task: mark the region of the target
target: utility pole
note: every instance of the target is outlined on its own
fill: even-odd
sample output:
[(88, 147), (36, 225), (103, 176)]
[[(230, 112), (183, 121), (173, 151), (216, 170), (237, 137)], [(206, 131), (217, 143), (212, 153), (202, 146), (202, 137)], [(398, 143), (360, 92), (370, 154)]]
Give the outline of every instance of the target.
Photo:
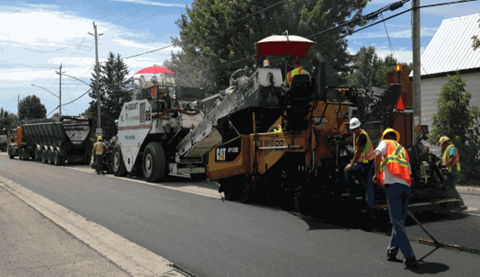
[(62, 84), (61, 86), (62, 73), (66, 73), (64, 72), (62, 72), (62, 62), (60, 66), (59, 72), (57, 72), (55, 73), (59, 74), (59, 114), (60, 118), (62, 116), (62, 112), (61, 107), (62, 106), (61, 101), (61, 90)]
[(414, 121), (412, 125), (413, 129), (412, 132), (414, 139), (412, 142), (413, 144), (416, 140), (417, 135), (414, 131), (416, 126), (422, 123), (421, 116), (422, 111), (421, 110), (421, 73), (420, 68), (421, 68), (420, 45), (420, 0), (413, 0), (412, 21), (413, 21), (412, 40), (413, 62), (413, 115)]
[(101, 119), (100, 100), (99, 80), (99, 71), (98, 52), (98, 36), (101, 36), (102, 34), (97, 35), (97, 27), (93, 21), (94, 31), (94, 35), (90, 33), (89, 34), (95, 37), (95, 42), (96, 62), (95, 66), (96, 80), (97, 100), (97, 110), (98, 118), (97, 125), (97, 129), (101, 129)]
[(17, 116), (18, 120), (20, 120), (20, 116), (19, 105), (19, 96), (18, 94), (17, 108)]

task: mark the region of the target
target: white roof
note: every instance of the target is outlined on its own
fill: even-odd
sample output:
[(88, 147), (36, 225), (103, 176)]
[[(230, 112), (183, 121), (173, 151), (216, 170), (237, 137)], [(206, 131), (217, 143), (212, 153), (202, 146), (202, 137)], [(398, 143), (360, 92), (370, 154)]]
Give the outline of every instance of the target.
[[(468, 16), (458, 17), (444, 20), (421, 56), (421, 75), (423, 76), (460, 70), (464, 70), (480, 68), (480, 49), (474, 51), (472, 47), (472, 36), (476, 35), (480, 37), (480, 29), (479, 24), (480, 15), (478, 13)], [(413, 76), (413, 72), (409, 75)]]

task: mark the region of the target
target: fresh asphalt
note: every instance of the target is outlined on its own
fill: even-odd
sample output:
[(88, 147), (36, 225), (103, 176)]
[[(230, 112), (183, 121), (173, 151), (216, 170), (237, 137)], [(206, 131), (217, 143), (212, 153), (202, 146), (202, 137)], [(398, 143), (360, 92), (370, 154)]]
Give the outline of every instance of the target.
[[(478, 276), (478, 255), (432, 247), (413, 243), (413, 247), (418, 259), (423, 259), (420, 268), (415, 271), (405, 270), (401, 264), (386, 261), (384, 252), (389, 240), (387, 236), (353, 228), (300, 218), (281, 210), (255, 205), (246, 205), (236, 202), (222, 201), (219, 196), (207, 196), (181, 191), (182, 187), (197, 186), (186, 180), (173, 179), (157, 186), (143, 183), (128, 179), (94, 175), (92, 170), (86, 172), (32, 162), (11, 160), (5, 155), (0, 155), (0, 175), (55, 202), (90, 221), (94, 222), (172, 262), (197, 276), (333, 276), (344, 275), (369, 276), (409, 276), (418, 273), (441, 273), (446, 276)], [(213, 186), (210, 190), (215, 189), (210, 181), (197, 185), (203, 189), (207, 186)]]

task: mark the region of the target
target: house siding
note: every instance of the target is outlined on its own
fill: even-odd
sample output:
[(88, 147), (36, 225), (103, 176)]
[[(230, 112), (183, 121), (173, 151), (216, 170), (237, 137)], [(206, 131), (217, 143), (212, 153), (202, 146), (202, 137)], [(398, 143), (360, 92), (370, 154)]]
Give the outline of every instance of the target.
[[(443, 84), (447, 82), (447, 76), (442, 76), (444, 77), (439, 77), (421, 80), (422, 105), (422, 124), (428, 125), (430, 130), (432, 130), (432, 122), (433, 124), (432, 116), (437, 113), (437, 111), (439, 95), (442, 90)], [(470, 106), (476, 105), (480, 108), (480, 72), (472, 73), (461, 75), (461, 77), (466, 83), (465, 90), (471, 93)], [(440, 153), (440, 147), (432, 145), (431, 150), (435, 153)]]

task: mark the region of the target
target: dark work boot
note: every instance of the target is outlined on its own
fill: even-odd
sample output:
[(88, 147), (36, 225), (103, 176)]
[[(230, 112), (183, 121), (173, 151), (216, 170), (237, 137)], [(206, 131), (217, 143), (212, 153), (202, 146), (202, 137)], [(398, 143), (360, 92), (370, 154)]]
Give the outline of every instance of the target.
[(405, 258), (403, 259), (403, 263), (405, 264), (407, 268), (412, 269), (417, 269), (418, 267), (418, 262), (415, 257), (410, 257), (412, 258)]
[(387, 250), (387, 261), (397, 261), (396, 254), (393, 254), (391, 250), (389, 250), (391, 249)]

